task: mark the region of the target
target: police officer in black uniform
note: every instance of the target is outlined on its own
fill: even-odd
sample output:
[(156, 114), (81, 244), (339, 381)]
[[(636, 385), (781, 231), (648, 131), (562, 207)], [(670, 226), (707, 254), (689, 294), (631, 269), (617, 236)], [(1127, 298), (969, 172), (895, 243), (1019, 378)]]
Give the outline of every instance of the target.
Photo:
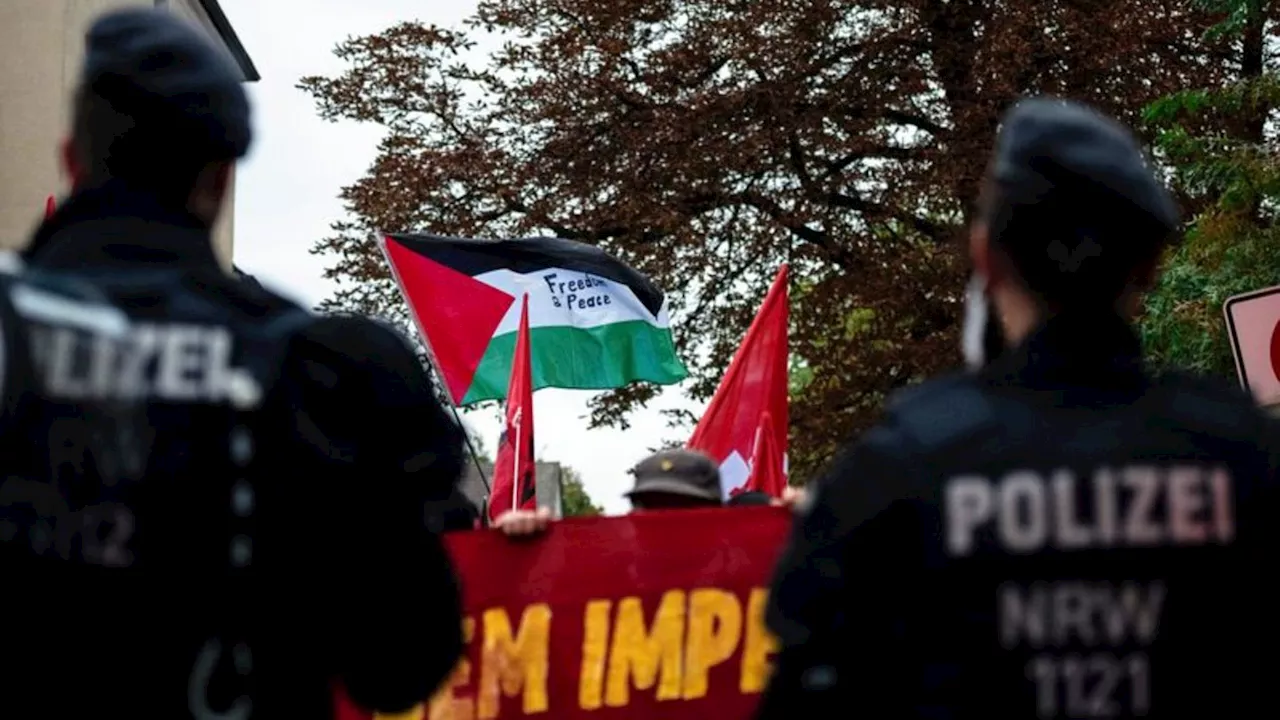
[[(4, 717), (329, 718), (335, 686), (369, 709), (399, 713), (428, 698), (461, 654), (458, 586), (439, 539), (424, 523), (424, 500), (449, 494), (461, 471), (461, 429), (444, 414), (409, 344), (386, 327), (356, 318), (317, 318), (287, 300), (220, 270), (210, 238), (235, 160), (247, 151), (251, 138), (247, 99), (234, 66), (196, 29), (162, 10), (130, 9), (104, 15), (90, 28), (64, 161), (75, 190), (35, 235), (24, 256), (31, 271), (65, 275), (94, 288), (128, 316), (128, 349), (117, 353), (51, 341), (41, 357), (53, 384), (139, 401), (145, 405), (145, 463), (134, 481), (112, 492), (118, 517), (73, 537), (70, 552), (27, 549), (42, 562), (5, 569), (6, 672), (0, 673), (0, 704)], [(86, 561), (83, 556), (104, 543), (117, 550), (112, 563)], [(8, 539), (20, 551), (34, 535), (23, 526)], [(81, 500), (65, 496), (73, 532)], [(36, 507), (25, 525), (37, 527), (47, 514)]]
[(971, 259), (1010, 349), (972, 371), (925, 383), (890, 401), (886, 419), (839, 457), (816, 487), (776, 573), (767, 620), (782, 646), (761, 710), (762, 717), (976, 718), (1135, 718), (1246, 717), (1272, 704), (1275, 597), (1269, 569), (1277, 531), (1275, 428), (1264, 414), (1235, 386), (1179, 374), (1159, 375), (1144, 369), (1132, 318), (1180, 221), (1174, 204), (1126, 128), (1080, 104), (1042, 97), (1019, 102), (1003, 119), (971, 238)]
[(135, 524), (131, 495), (144, 474), (151, 438), (144, 406), (135, 396), (120, 392), (114, 373), (84, 374), (83, 367), (89, 357), (122, 358), (131, 348), (131, 322), (100, 291), (78, 279), (59, 272), (26, 268), (16, 252), (0, 253), (0, 573), (8, 589), (5, 598), (7, 644), (0, 654), (0, 706), (15, 716), (41, 711), (27, 700), (69, 691), (65, 684), (54, 682), (11, 704), (8, 700), (43, 679), (51, 659), (72, 665), (79, 659), (63, 642), (78, 624), (70, 608), (88, 598), (98, 611), (113, 600), (112, 586), (93, 579), (104, 571), (121, 572), (133, 564), (132, 534)]

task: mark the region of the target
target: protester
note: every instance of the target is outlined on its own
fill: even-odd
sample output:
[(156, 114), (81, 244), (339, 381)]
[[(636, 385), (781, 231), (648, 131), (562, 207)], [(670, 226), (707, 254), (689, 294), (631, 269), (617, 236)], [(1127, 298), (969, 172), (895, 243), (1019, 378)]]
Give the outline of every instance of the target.
[(538, 534), (546, 530), (554, 519), (551, 510), (546, 507), (539, 507), (535, 510), (527, 510), (519, 509), (507, 511), (493, 521), (492, 527), (511, 537), (525, 537)]
[(748, 491), (732, 496), (726, 504), (730, 506), (755, 505), (770, 505), (786, 507), (798, 510), (806, 501), (808, 494), (804, 487), (786, 486), (781, 497), (775, 497), (760, 491)]
[[(162, 10), (136, 8), (104, 14), (89, 30), (63, 158), (74, 191), (37, 232), (24, 256), (40, 272), (71, 272), (94, 285), (130, 316), (133, 349), (118, 359), (100, 352), (77, 354), (55, 341), (43, 349), (48, 363), (78, 375), (69, 379), (146, 400), (149, 432), (143, 477), (119, 496), (116, 521), (98, 529), (121, 548), (121, 567), (93, 568), (74, 560), (5, 566), (8, 600), (7, 666), (0, 674), (0, 702), (11, 717), (331, 717), (332, 685), (338, 680), (360, 705), (386, 712), (403, 712), (426, 698), (452, 668), (462, 649), (458, 588), (439, 538), (424, 527), (423, 499), (446, 495), (460, 474), (462, 433), (435, 400), (411, 346), (384, 326), (354, 318), (320, 318), (219, 268), (209, 237), (224, 200), (234, 163), (250, 145), (249, 105), (236, 70), (204, 33)], [(93, 488), (58, 486), (72, 508)]]
[[(723, 505), (719, 469), (712, 460), (700, 452), (683, 449), (672, 449), (658, 452), (646, 458), (630, 471), (635, 478), (633, 489), (625, 495), (631, 500), (633, 512), (718, 507)], [(539, 508), (535, 511), (525, 510), (508, 511), (496, 519), (493, 526), (510, 536), (521, 537), (543, 532), (553, 519), (548, 508)]]
[(1175, 717), (1243, 717), (1271, 704), (1276, 594), (1267, 567), (1277, 538), (1276, 432), (1271, 420), (1234, 386), (1181, 375), (1157, 376), (1144, 370), (1132, 320), (1143, 290), (1154, 282), (1161, 253), (1180, 225), (1175, 205), (1128, 130), (1083, 105), (1046, 98), (1021, 102), (1003, 118), (969, 242), (974, 268), (1009, 348), (970, 371), (934, 381), (891, 404), (886, 420), (839, 457), (816, 486), (775, 576), (767, 618), (782, 647), (759, 714), (765, 718), (822, 717), (841, 707), (878, 718)]
[(700, 452), (684, 449), (671, 449), (656, 453), (643, 460), (631, 471), (635, 479), (634, 488), (626, 495), (631, 502), (634, 511), (720, 507), (723, 503), (719, 469), (711, 458)]
[(778, 504), (779, 500), (762, 491), (746, 491), (731, 496), (725, 505), (731, 507), (748, 506), (764, 506)]
[(801, 487), (789, 486), (784, 489), (782, 498), (780, 498), (779, 504), (797, 510), (804, 508), (809, 499), (810, 495), (807, 486)]

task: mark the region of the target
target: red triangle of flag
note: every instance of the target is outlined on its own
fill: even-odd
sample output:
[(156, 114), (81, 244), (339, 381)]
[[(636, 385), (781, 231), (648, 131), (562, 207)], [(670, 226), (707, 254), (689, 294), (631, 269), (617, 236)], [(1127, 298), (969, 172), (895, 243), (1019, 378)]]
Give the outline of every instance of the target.
[(498, 326), (515, 301), (513, 296), (463, 273), (429, 259), (388, 236), (385, 240), (386, 253), (394, 275), (455, 405), (460, 404), (470, 387), (476, 370)]

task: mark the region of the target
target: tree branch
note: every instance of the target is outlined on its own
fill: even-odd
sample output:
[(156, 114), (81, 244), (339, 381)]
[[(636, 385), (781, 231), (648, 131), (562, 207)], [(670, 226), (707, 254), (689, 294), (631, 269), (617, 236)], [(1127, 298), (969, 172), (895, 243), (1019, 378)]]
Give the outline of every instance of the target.
[(912, 126), (936, 136), (941, 136), (948, 132), (947, 128), (924, 117), (910, 113), (892, 109), (888, 109), (883, 112), (884, 118), (894, 123)]
[(739, 201), (767, 215), (782, 227), (800, 239), (810, 243), (823, 250), (832, 262), (848, 270), (854, 269), (857, 263), (853, 255), (836, 245), (826, 231), (798, 222), (773, 199), (752, 191), (748, 191), (737, 195)]

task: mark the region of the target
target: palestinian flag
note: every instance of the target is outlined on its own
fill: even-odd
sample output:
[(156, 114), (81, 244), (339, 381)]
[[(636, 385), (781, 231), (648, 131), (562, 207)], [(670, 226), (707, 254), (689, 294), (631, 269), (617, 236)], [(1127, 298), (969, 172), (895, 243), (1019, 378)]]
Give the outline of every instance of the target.
[(528, 294), (533, 390), (549, 387), (598, 390), (617, 388), (638, 380), (667, 385), (681, 380), (688, 374), (675, 352), (664, 295), (647, 277), (596, 247), (564, 239), (542, 238), (490, 241), (421, 235), (388, 235), (384, 245), (387, 260), (455, 405), (505, 399), (521, 313), (520, 297)]

